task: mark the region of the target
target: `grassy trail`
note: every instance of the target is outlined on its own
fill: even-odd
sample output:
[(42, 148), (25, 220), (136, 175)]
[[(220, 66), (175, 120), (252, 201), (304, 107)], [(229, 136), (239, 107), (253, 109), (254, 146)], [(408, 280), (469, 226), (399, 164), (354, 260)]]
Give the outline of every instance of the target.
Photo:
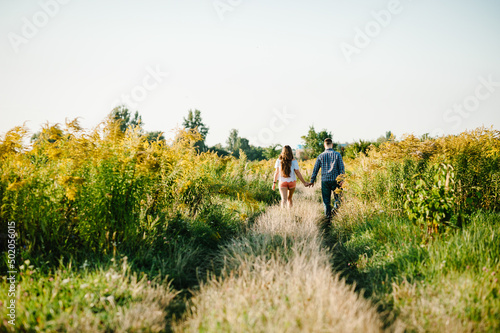
[(277, 206), (270, 207), (255, 222), (248, 232), (225, 246), (216, 260), (224, 268), (221, 273), (208, 279), (191, 299), (191, 303), (185, 315), (173, 325), (174, 331), (205, 332), (378, 332), (383, 330), (383, 324), (374, 306), (367, 300), (354, 291), (354, 287), (347, 284), (333, 273), (328, 252), (324, 249), (317, 221), (321, 219), (321, 208), (316, 199), (313, 189), (301, 189), (296, 196), (294, 206), (291, 210), (284, 210)]

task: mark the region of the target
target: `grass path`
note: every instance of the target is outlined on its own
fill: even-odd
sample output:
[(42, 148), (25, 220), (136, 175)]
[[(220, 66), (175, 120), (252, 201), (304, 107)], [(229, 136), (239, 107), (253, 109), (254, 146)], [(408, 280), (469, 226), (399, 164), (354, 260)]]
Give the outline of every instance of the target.
[(216, 260), (224, 268), (222, 273), (208, 279), (193, 296), (186, 314), (174, 324), (174, 331), (200, 332), (378, 332), (382, 331), (383, 324), (375, 308), (371, 303), (355, 292), (353, 286), (347, 284), (332, 272), (327, 250), (323, 248), (317, 221), (321, 218), (321, 208), (315, 197), (314, 189), (301, 189), (296, 196), (294, 208), (285, 211), (278, 206), (269, 207), (255, 222), (248, 232), (225, 246)]

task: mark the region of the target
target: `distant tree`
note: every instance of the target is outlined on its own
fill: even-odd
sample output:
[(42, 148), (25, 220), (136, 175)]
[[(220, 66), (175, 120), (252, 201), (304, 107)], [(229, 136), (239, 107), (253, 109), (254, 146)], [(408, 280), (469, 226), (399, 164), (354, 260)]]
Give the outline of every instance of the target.
[(282, 146), (283, 145), (277, 144), (269, 146), (268, 147), (264, 149), (264, 157), (267, 159), (274, 159), (278, 157), (280, 155)]
[(432, 137), (429, 133), (425, 133), (420, 137), (420, 141), (426, 141), (432, 139)]
[(249, 146), (246, 151), (242, 149), (245, 153), (247, 155), (247, 159), (250, 161), (254, 161), (257, 160), (259, 161), (265, 159), (264, 150), (264, 148), (256, 146), (250, 145)]
[(227, 150), (232, 153), (233, 153), (239, 150), (239, 141), (238, 130), (234, 129), (232, 129), (226, 141), (227, 146)]
[(376, 141), (376, 146), (378, 146), (383, 143), (394, 139), (394, 137), (391, 131), (386, 131), (385, 135), (380, 136)]
[(383, 143), (386, 142), (387, 142), (387, 140), (385, 136), (380, 136), (376, 141), (375, 143), (377, 147), (378, 146)]
[(186, 129), (190, 129), (197, 130), (201, 135), (203, 139), (196, 143), (196, 147), (201, 151), (207, 151), (207, 148), (205, 144), (205, 140), (208, 133), (209, 129), (203, 122), (201, 115), (201, 111), (196, 109), (194, 111), (189, 109), (187, 117), (183, 119), (183, 125)]
[(357, 157), (360, 153), (366, 154), (366, 153), (368, 149), (371, 145), (376, 145), (376, 143), (368, 141), (360, 140), (358, 141), (348, 145), (345, 150), (345, 156), (349, 158), (353, 158)]
[(137, 110), (133, 116), (132, 116), (131, 112), (123, 105), (116, 107), (111, 111), (110, 115), (112, 120), (119, 123), (119, 127), (121, 132), (125, 133), (128, 127), (130, 126), (134, 127), (138, 126), (142, 128), (143, 125), (141, 116), (139, 114)]
[(219, 157), (229, 156), (232, 154), (223, 147), (222, 146), (220, 143), (208, 148), (208, 151), (216, 153)]
[[(311, 126), (307, 135), (301, 137), (304, 142), (304, 147), (308, 154), (309, 158), (315, 158), (324, 151), (324, 140), (327, 138), (332, 138), (332, 133), (324, 129), (320, 132), (316, 132), (313, 126)], [(337, 149), (337, 145), (335, 142), (333, 145), (333, 149)]]
[(248, 151), (250, 148), (249, 140), (245, 138), (239, 137), (237, 147), (238, 145), (238, 150)]
[(246, 152), (248, 151), (250, 147), (248, 139), (239, 137), (238, 133), (239, 133), (237, 129), (232, 129), (230, 132), (228, 139), (226, 141), (227, 146), (227, 150), (234, 156), (238, 158), (240, 157), (240, 149)]
[(148, 132), (144, 135), (147, 141), (151, 143), (151, 142), (160, 141), (165, 141), (165, 138), (162, 131), (150, 131), (152, 132)]
[(247, 159), (251, 161), (256, 160), (260, 160), (264, 159), (264, 148), (254, 146), (249, 144), (249, 140), (238, 135), (238, 130), (232, 129), (226, 142), (227, 146), (227, 150), (231, 153), (231, 155), (239, 159), (240, 155), (240, 150), (244, 152), (247, 157)]

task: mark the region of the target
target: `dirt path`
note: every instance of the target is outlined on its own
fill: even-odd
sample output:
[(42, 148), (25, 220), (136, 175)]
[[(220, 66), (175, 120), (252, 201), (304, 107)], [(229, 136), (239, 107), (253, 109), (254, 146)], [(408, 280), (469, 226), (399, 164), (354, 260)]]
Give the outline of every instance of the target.
[(317, 223), (321, 216), (321, 206), (317, 201), (313, 189), (303, 189), (296, 195), (294, 208), (285, 211), (277, 206), (269, 207), (266, 212), (259, 217), (248, 233), (227, 245), (217, 259), (224, 263), (225, 271), (218, 277), (214, 277), (204, 284), (191, 300), (192, 304), (184, 317), (174, 325), (174, 331), (203, 332), (376, 332), (382, 331), (382, 322), (373, 305), (353, 291), (353, 287), (345, 283), (333, 274), (329, 261), (329, 255), (321, 245), (321, 238)]

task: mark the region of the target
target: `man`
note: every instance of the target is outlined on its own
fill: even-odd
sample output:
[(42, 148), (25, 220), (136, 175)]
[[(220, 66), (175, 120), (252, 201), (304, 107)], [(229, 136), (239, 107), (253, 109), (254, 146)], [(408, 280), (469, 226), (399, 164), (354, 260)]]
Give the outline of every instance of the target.
[[(325, 212), (325, 216), (329, 221), (332, 217), (331, 195), (333, 190), (334, 191), (341, 185), (336, 180), (338, 176), (345, 173), (343, 160), (342, 159), (341, 154), (333, 150), (333, 144), (332, 139), (328, 138), (324, 140), (325, 151), (318, 156), (315, 164), (310, 182), (307, 186), (314, 186), (314, 183), (319, 170), (321, 167), (321, 180), (322, 196)], [(335, 205), (335, 213), (338, 208), (339, 202), (339, 195), (334, 192)]]

